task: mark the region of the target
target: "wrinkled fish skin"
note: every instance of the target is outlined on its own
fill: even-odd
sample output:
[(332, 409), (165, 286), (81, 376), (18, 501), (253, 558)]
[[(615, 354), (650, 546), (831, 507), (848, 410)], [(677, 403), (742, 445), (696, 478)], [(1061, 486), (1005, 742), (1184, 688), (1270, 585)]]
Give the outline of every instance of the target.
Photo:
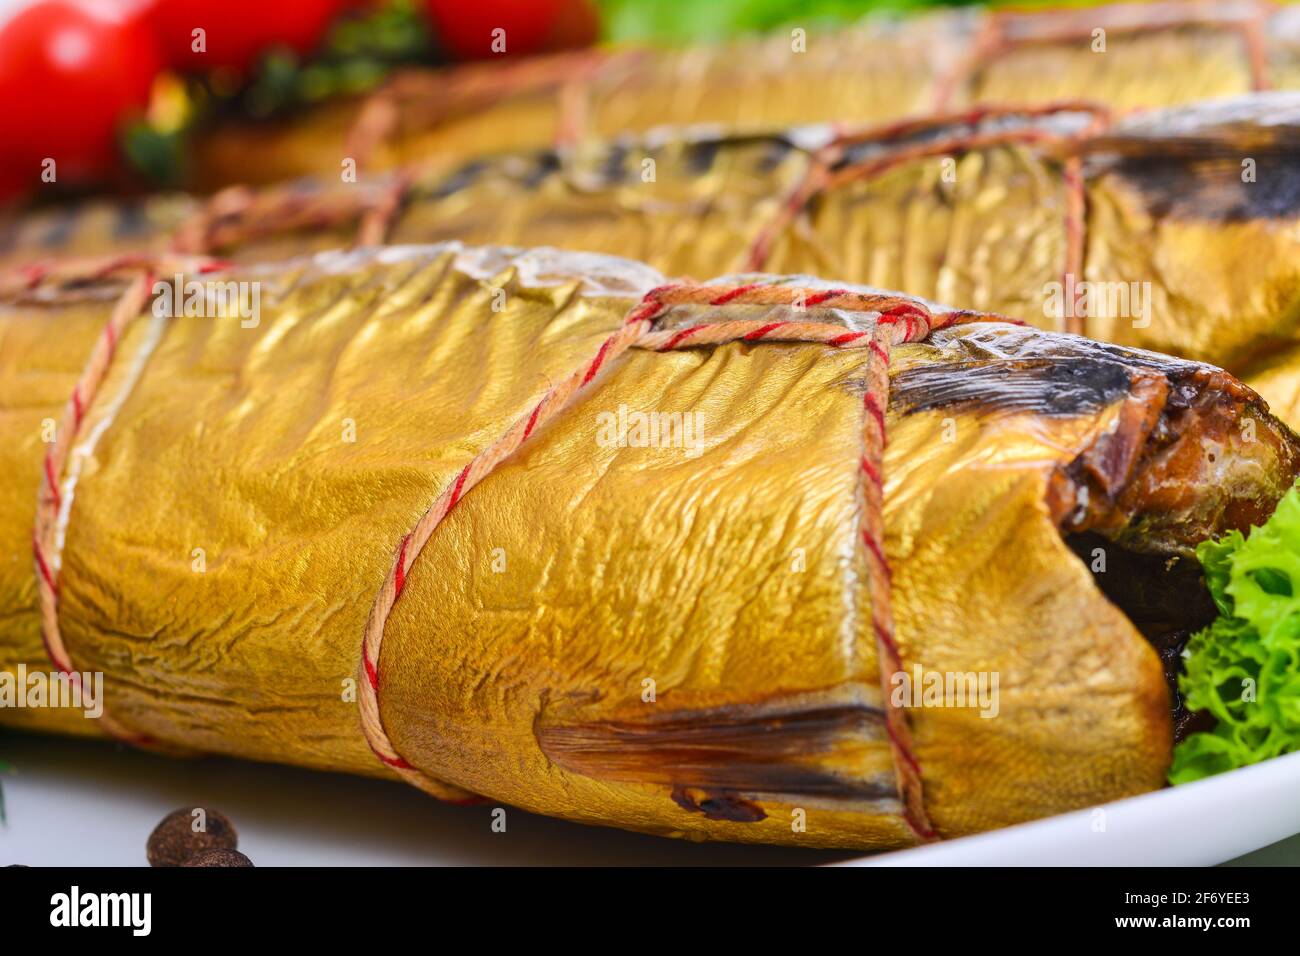
[[(381, 720), (398, 753), (423, 772), (493, 799), (564, 818), (692, 838), (881, 849), (916, 841), (900, 816), (858, 531), (865, 350), (740, 343), (711, 349), (626, 353), (578, 403), (486, 478), (441, 525), (409, 573), (379, 658)], [(106, 672), (106, 705), (133, 729), (201, 751), (361, 773), (386, 773), (365, 745), (345, 683), (355, 677), (365, 617), (405, 534), (469, 458), (589, 355), (658, 276), (635, 263), (549, 251), (526, 255), (436, 247), (371, 251), (252, 272), (264, 283), (262, 320), (251, 329), (230, 318), (168, 320), (141, 374), (105, 423), (130, 361), (159, 329), (149, 318), (132, 324), (85, 427), (104, 426), (83, 467), (67, 529), (60, 588), (60, 627), (77, 666)], [(1256, 446), (1223, 446), (1225, 466), (1254, 455), (1253, 480), (1175, 514), (1224, 521), (1223, 500), (1265, 502), (1295, 472), (1296, 439), (1247, 388), (1204, 366), (1009, 326), (973, 325), (895, 351), (886, 463), (885, 546), (893, 567), (894, 618), (905, 664), (937, 672), (998, 674), (996, 717), (971, 707), (917, 708), (910, 715), (931, 818), (943, 836), (974, 832), (1160, 787), (1171, 751), (1171, 702), (1159, 656), (1067, 545), (1052, 496), (1081, 460), (1109, 482), (1112, 510), (1137, 521), (1125, 492), (1203, 418), (1174, 416), (1174, 395), (1256, 421)], [(110, 305), (83, 297), (0, 309), (6, 469), (0, 532), (14, 554), (26, 554), (39, 474), (39, 422), (56, 412)], [(622, 408), (701, 414), (700, 451), (602, 443), (600, 416)], [(22, 559), (0, 569), (0, 660), (41, 665), (32, 569)], [(1043, 410), (1032, 397), (1034, 377), (1049, 363), (1089, 362), (1103, 384)], [(89, 722), (65, 712), (3, 710), (0, 719), (54, 732), (83, 732)], [(1010, 370), (961, 388), (973, 362)], [(1118, 548), (1131, 528), (1111, 517), (1098, 526)], [(1099, 453), (1118, 434), (1136, 454)], [(514, 290), (496, 312), (489, 287)], [(205, 550), (206, 570), (194, 572), (194, 548)]]
[[(1040, 328), (1062, 329), (1077, 321), (1091, 337), (1218, 364), (1258, 389), (1284, 420), (1300, 423), (1300, 362), (1295, 341), (1300, 310), (1299, 179), (1291, 159), (1300, 147), (1300, 93), (1271, 93), (1151, 112), (1127, 119), (1076, 146), (1084, 178), (1084, 247), (1081, 273), (1072, 280), (1095, 287), (1074, 316), (1065, 314), (1067, 175), (1055, 149), (1010, 144), (954, 153), (956, 182), (946, 181), (939, 157), (914, 159), (868, 179), (827, 187), (808, 204), (805, 218), (777, 231), (763, 267), (772, 272), (828, 275), (1019, 318)], [(551, 150), (474, 159), (418, 178), (391, 232), (394, 242), (466, 241), (595, 250), (641, 259), (670, 275), (714, 275), (739, 268), (791, 193), (812, 169), (817, 135), (804, 131), (732, 137), (700, 132), (655, 144), (625, 140), (560, 156)], [(185, 197), (164, 197), (142, 205), (92, 205), (77, 213), (48, 213), (11, 223), (10, 268), (48, 255), (159, 247), (197, 208)], [(353, 243), (357, 218), (347, 213), (330, 225), (285, 230), (252, 223), (216, 233), (217, 251), (250, 263)], [(993, 129), (1075, 130), (1080, 113), (1043, 117), (993, 117), (978, 123), (934, 120), (880, 141), (858, 144), (845, 160), (873, 161), (924, 142)], [(355, 212), (365, 195), (382, 193), (382, 183), (335, 185), (305, 181), (277, 189), (259, 209), (293, 208), (324, 201)], [(654, 161), (655, 182), (642, 180), (645, 162)], [(266, 213), (267, 219), (293, 223), (292, 213)], [(117, 235), (128, 220), (133, 238), (124, 243)], [(1242, 156), (1255, 165), (1246, 178)]]

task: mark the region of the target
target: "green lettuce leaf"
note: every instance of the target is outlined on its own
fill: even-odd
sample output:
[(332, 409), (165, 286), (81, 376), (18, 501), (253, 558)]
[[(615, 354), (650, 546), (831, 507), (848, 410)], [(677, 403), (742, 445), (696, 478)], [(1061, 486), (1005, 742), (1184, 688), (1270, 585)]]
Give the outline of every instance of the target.
[(1179, 683), (1189, 709), (1209, 711), (1218, 721), (1213, 731), (1192, 734), (1176, 747), (1169, 780), (1177, 785), (1300, 749), (1300, 482), (1282, 498), (1272, 518), (1246, 536), (1234, 531), (1219, 540), (1201, 543), (1197, 551), (1211, 593), (1221, 613), (1211, 626), (1192, 636), (1186, 648), (1186, 670)]

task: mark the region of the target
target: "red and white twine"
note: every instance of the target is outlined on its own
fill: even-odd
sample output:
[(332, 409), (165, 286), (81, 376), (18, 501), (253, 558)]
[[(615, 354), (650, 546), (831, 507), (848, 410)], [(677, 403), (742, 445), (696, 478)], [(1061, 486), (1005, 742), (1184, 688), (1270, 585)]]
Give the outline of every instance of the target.
[[(816, 289), (754, 281), (734, 287), (676, 283), (651, 290), (587, 363), (549, 390), (497, 440), (469, 461), (400, 543), (392, 566), (376, 597), (363, 636), (359, 667), (359, 713), (363, 735), (378, 758), (406, 781), (443, 800), (467, 803), (481, 798), (418, 770), (399, 754), (383, 727), (379, 702), (381, 653), (386, 624), (406, 585), (411, 568), (442, 521), (472, 489), (541, 428), (572, 405), (607, 366), (632, 347), (658, 351), (717, 346), (731, 342), (814, 344), (831, 349), (867, 349), (860, 470), (863, 499), (860, 524), (885, 717), (905, 819), (919, 841), (935, 838), (924, 805), (921, 766), (915, 754), (905, 710), (890, 704), (889, 678), (903, 667), (891, 615), (889, 565), (884, 551), (883, 462), (890, 351), (894, 345), (922, 340), (934, 329), (969, 321), (999, 317), (961, 311), (935, 313), (915, 299), (843, 289)], [(79, 679), (58, 625), (59, 571), (56, 535), (62, 494), (59, 477), (125, 330), (150, 300), (153, 274), (172, 271), (205, 274), (228, 268), (228, 264), (205, 256), (133, 255), (35, 265), (0, 277), (0, 294), (25, 294), (44, 284), (73, 284), (126, 272), (135, 273), (116, 305), (67, 404), (44, 463), (33, 538), (44, 646), (58, 671)], [(806, 309), (829, 308), (865, 316), (867, 327), (860, 330), (800, 317), (777, 321), (727, 319), (668, 329), (657, 328), (656, 320), (677, 305), (710, 308), (769, 306), (786, 308), (798, 316)], [(177, 235), (173, 248), (202, 250), (217, 240), (223, 223), (236, 224), (254, 205), (247, 191), (234, 190), (218, 196)], [(398, 211), (410, 177), (403, 177), (375, 203), (362, 209), (361, 241), (380, 243)], [(104, 707), (101, 724), (113, 736), (138, 746), (166, 746), (128, 728)], [(310, 217), (330, 218), (319, 208)], [(276, 202), (298, 203), (287, 195)]]
[[(378, 758), (414, 785), (438, 797), (466, 800), (473, 796), (424, 773), (402, 758), (384, 729), (379, 706), (381, 652), (387, 620), (403, 592), (412, 567), (441, 522), (495, 467), (515, 453), (537, 430), (571, 406), (602, 370), (632, 346), (657, 351), (743, 342), (790, 342), (867, 350), (867, 386), (864, 393), (863, 442), (860, 466), (864, 505), (861, 512), (860, 535), (867, 564), (874, 636), (885, 703), (885, 720), (907, 823), (920, 841), (935, 838), (924, 807), (921, 766), (913, 750), (905, 711), (890, 704), (889, 677), (903, 669), (890, 609), (890, 571), (884, 549), (883, 490), (882, 481), (890, 349), (897, 344), (923, 340), (933, 329), (989, 317), (962, 311), (936, 314), (914, 300), (842, 289), (805, 289), (764, 283), (728, 287), (682, 284), (654, 288), (628, 315), (620, 327), (603, 342), (592, 359), (548, 391), (498, 439), (469, 461), (400, 543), (392, 568), (379, 591), (368, 619), (361, 647), (360, 710), (363, 733)], [(873, 316), (867, 329), (852, 331), (826, 322), (733, 320), (703, 323), (679, 329), (655, 329), (655, 320), (671, 307), (684, 305), (713, 307), (746, 306), (826, 307)]]
[[(62, 637), (58, 621), (59, 569), (56, 537), (59, 512), (63, 502), (60, 480), (65, 462), (80, 431), (88, 408), (103, 381), (125, 329), (150, 299), (153, 281), (151, 273), (145, 271), (133, 279), (117, 302), (67, 403), (45, 456), (37, 503), (32, 545), (36, 569), (42, 640), (47, 655), (58, 671), (77, 684), (81, 684), (81, 672), (74, 667)], [(154, 741), (127, 728), (101, 703), (100, 725), (114, 737), (139, 746), (150, 746)]]
[[(726, 287), (687, 284), (662, 286), (649, 292), (587, 363), (549, 390), (496, 441), (470, 460), (403, 539), (370, 613), (361, 646), (359, 707), (362, 732), (378, 758), (409, 782), (442, 799), (471, 803), (477, 796), (426, 775), (402, 758), (383, 728), (379, 703), (381, 650), (387, 621), (405, 587), (411, 568), (442, 521), (472, 489), (541, 428), (572, 405), (605, 368), (631, 347), (660, 351), (743, 342), (798, 343), (867, 350), (863, 416), (860, 531), (888, 732), (905, 819), (919, 841), (935, 838), (924, 804), (922, 769), (914, 750), (905, 709), (891, 705), (889, 678), (903, 668), (890, 604), (890, 570), (884, 547), (883, 460), (891, 347), (924, 339), (933, 329), (994, 316), (963, 312), (936, 313), (915, 300), (839, 289), (803, 289), (760, 282)], [(32, 541), (43, 643), (52, 665), (75, 682), (81, 679), (62, 637), (58, 619), (60, 560), (57, 539), (64, 467), (127, 327), (150, 300), (153, 274), (172, 271), (206, 273), (226, 268), (223, 262), (198, 256), (206, 250), (287, 228), (318, 228), (356, 221), (361, 245), (383, 242), (422, 166), (400, 170), (384, 188), (314, 194), (291, 188), (256, 193), (241, 186), (219, 192), (173, 234), (172, 249), (193, 257), (134, 254), (34, 264), (0, 275), (0, 297), (22, 297), (42, 286), (98, 280), (123, 272), (134, 275), (116, 304), (64, 409), (43, 463)], [(842, 136), (815, 157), (810, 169), (747, 250), (748, 268), (761, 268), (777, 235), (827, 187), (880, 175), (902, 163), (953, 152), (1014, 143), (1064, 146), (1066, 272), (1081, 276), (1085, 251), (1085, 191), (1080, 160), (1069, 150), (1107, 124), (1106, 111), (1089, 104), (1068, 103), (1035, 108), (982, 108), (948, 118), (971, 126), (986, 116), (1005, 114), (1043, 115), (1068, 109), (1093, 110), (1095, 122), (1080, 134), (1062, 137), (1031, 129), (960, 135), (891, 152), (883, 157), (839, 167), (842, 149), (865, 138), (888, 139), (906, 132), (907, 123)], [(605, 61), (596, 59), (579, 72), (559, 60), (547, 69), (492, 79), (479, 93), (489, 101), (529, 83), (556, 90), (562, 107), (561, 140), (569, 144), (584, 137), (592, 81)], [(673, 329), (657, 329), (656, 322), (669, 308), (688, 305), (705, 307), (750, 306), (825, 307), (870, 316), (863, 331), (804, 319), (770, 322), (728, 319)], [(1269, 87), (1262, 23), (1274, 6), (1264, 2), (1245, 20), (1209, 17), (1190, 6), (1182, 19), (1115, 25), (1124, 33), (1197, 22), (1241, 30), (1255, 90)], [(1006, 28), (1016, 14), (993, 14), (951, 73), (938, 83), (936, 106), (940, 111), (992, 56), (1020, 43)], [(353, 155), (362, 162), (396, 127), (392, 98), (408, 92), (394, 84), (358, 124)], [(109, 734), (138, 746), (161, 745), (126, 726), (105, 707), (99, 720)], [(1073, 23), (1070, 30), (1033, 40), (1058, 43), (1086, 35)]]
[[(27, 286), (20, 291), (34, 291), (38, 285), (72, 283), (100, 280), (126, 271), (135, 273), (114, 305), (108, 319), (66, 404), (44, 457), (36, 507), (32, 542), (43, 646), (53, 666), (75, 684), (82, 684), (81, 673), (75, 666), (63, 639), (58, 617), (61, 546), (59, 539), (59, 518), (65, 492), (61, 481), (69, 456), (81, 432), (90, 407), (98, 393), (127, 328), (151, 300), (155, 275), (160, 271), (205, 274), (224, 268), (226, 263), (201, 257), (171, 256), (156, 257), (112, 256), (92, 259), (70, 259), (51, 266), (30, 266), (20, 272), (27, 277)], [(113, 737), (136, 746), (178, 750), (131, 729), (118, 720), (102, 700), (100, 725)], [(8, 275), (0, 276), (0, 289), (13, 293), (19, 284)]]

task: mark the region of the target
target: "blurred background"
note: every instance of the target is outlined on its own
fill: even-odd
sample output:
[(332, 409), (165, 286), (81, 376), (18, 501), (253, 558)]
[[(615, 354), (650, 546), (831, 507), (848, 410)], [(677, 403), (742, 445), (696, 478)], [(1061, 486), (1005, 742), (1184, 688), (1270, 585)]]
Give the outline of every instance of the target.
[(0, 107), (5, 135), (0, 140), (0, 203), (48, 202), (90, 192), (131, 192), (195, 184), (185, 173), (197, 139), (225, 122), (275, 124), (318, 105), (371, 92), (396, 70), (407, 66), (438, 66), (502, 55), (490, 47), (491, 29), (500, 26), (509, 38), (504, 56), (512, 60), (586, 46), (673, 45), (719, 40), (793, 24), (807, 28), (850, 22), (876, 11), (912, 13), (929, 6), (962, 5), (962, 0), (555, 0), (139, 0), (0, 0)]

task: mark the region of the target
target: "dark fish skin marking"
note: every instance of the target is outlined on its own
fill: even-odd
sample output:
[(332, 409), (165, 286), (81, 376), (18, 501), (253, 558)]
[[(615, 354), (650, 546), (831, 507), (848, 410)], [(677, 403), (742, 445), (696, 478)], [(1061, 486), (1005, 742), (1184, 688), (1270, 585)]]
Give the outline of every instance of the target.
[[(903, 414), (947, 405), (980, 406), (990, 409), (1034, 411), (1049, 415), (1086, 414), (1127, 395), (1140, 373), (1159, 373), (1170, 384), (1169, 407), (1183, 407), (1206, 389), (1218, 390), (1235, 401), (1265, 405), (1253, 390), (1219, 367), (1069, 334), (991, 324), (967, 326), (960, 334), (945, 329), (932, 334), (931, 343), (944, 351), (937, 362), (901, 369), (891, 382), (891, 408)], [(982, 369), (1007, 367), (1011, 370), (1000, 375)], [(1049, 390), (1069, 386), (1060, 399)], [(956, 374), (958, 368), (971, 368), (971, 376)]]
[(703, 814), (707, 819), (734, 822), (747, 823), (758, 822), (766, 818), (766, 812), (758, 805), (732, 794), (721, 794), (707, 795), (699, 799), (686, 789), (681, 787), (674, 787), (671, 793), (672, 800), (682, 809)]
[(529, 189), (535, 189), (561, 168), (561, 162), (558, 154), (553, 151), (546, 151), (536, 157), (536, 162), (521, 180), (521, 185)]
[(64, 248), (69, 242), (75, 233), (80, 217), (77, 206), (70, 206), (55, 209), (52, 214), (52, 221), (49, 227), (40, 238), (40, 245), (46, 250), (56, 250)]
[[(1175, 158), (1126, 158), (1114, 164), (1113, 171), (1133, 191), (1139, 194), (1154, 217), (1219, 222), (1244, 222), (1258, 220), (1293, 220), (1300, 211), (1300, 175), (1294, 159), (1275, 155), (1254, 156), (1245, 150), (1240, 156), (1224, 158), (1221, 162), (1182, 162)], [(1241, 161), (1246, 155), (1256, 160), (1255, 182), (1243, 182)]]
[[(890, 412), (902, 415), (945, 407), (967, 408), (984, 414), (1025, 412), (1050, 416), (1087, 415), (1111, 403), (1138, 397), (1139, 385), (1154, 375), (1162, 376), (1167, 384), (1162, 401), (1166, 415), (1192, 407), (1211, 392), (1223, 401), (1251, 406), (1259, 415), (1268, 413), (1267, 403), (1252, 389), (1226, 371), (1207, 364), (1063, 333), (1053, 333), (1022, 327), (989, 324), (968, 326), (960, 332), (940, 329), (931, 336), (930, 343), (939, 350), (936, 361), (900, 369), (891, 379)], [(1273, 420), (1271, 425), (1290, 440), (1300, 441), (1284, 423)], [(860, 392), (861, 383), (851, 385)]]
[(795, 146), (787, 140), (777, 137), (765, 142), (762, 157), (757, 166), (758, 172), (765, 174), (777, 170), (790, 154), (797, 151)]
[(906, 414), (953, 406), (1030, 412), (1052, 416), (1067, 416), (1091, 414), (1127, 396), (1131, 382), (1130, 371), (1123, 365), (1108, 359), (1066, 358), (940, 363), (904, 370), (891, 382), (890, 409)]
[(858, 704), (838, 704), (755, 715), (754, 708), (737, 705), (706, 711), (674, 711), (642, 721), (618, 720), (541, 724), (534, 729), (542, 750), (555, 764), (567, 770), (597, 779), (659, 784), (683, 791), (700, 791), (706, 797), (694, 801), (703, 812), (733, 812), (719, 802), (724, 797), (739, 799), (740, 794), (785, 794), (849, 801), (895, 799), (898, 793), (892, 776), (878, 780), (842, 776), (817, 768), (817, 757), (849, 741), (878, 738), (883, 732), (883, 714), (878, 709)]
[(1165, 373), (1171, 377), (1199, 370), (1219, 372), (1214, 366), (1182, 359), (1160, 353), (1107, 343), (1075, 335), (999, 324), (988, 324), (980, 326), (968, 326), (959, 333), (944, 329), (933, 333), (930, 342), (960, 353), (962, 359), (1105, 359), (1116, 363)]
[(608, 186), (620, 183), (629, 178), (629, 172), (626, 165), (629, 151), (625, 145), (618, 143), (612, 143), (603, 151), (597, 173), (599, 182), (603, 185)]
[(926, 122), (906, 129), (895, 131), (890, 135), (848, 144), (835, 168), (840, 169), (860, 163), (881, 159), (893, 153), (907, 149), (949, 141), (958, 141), (977, 134), (1020, 131), (1067, 132), (1077, 128), (1085, 115), (1083, 111), (1065, 111), (1051, 116), (1025, 116), (1012, 113), (981, 118), (973, 123), (951, 120)]
[(687, 147), (685, 155), (685, 160), (688, 172), (694, 175), (704, 175), (712, 168), (723, 145), (721, 141), (716, 139), (709, 139), (690, 143)]
[(432, 199), (443, 199), (469, 187), (487, 170), (489, 164), (482, 160), (476, 160), (465, 164), (432, 186), (427, 195)]
[[(1215, 103), (1135, 119), (1128, 126), (1090, 140), (1081, 147), (1086, 157), (1086, 173), (1091, 180), (1113, 174), (1131, 191), (1138, 194), (1154, 216), (1216, 222), (1237, 222), (1265, 219), (1294, 219), (1300, 211), (1300, 174), (1295, 163), (1300, 151), (1300, 115), (1295, 96), (1273, 96)], [(1256, 164), (1254, 182), (1242, 182), (1243, 160), (1249, 157)]]
[(150, 232), (148, 216), (146, 216), (144, 204), (137, 202), (124, 202), (116, 207), (113, 230), (114, 239), (128, 239), (146, 235)]

